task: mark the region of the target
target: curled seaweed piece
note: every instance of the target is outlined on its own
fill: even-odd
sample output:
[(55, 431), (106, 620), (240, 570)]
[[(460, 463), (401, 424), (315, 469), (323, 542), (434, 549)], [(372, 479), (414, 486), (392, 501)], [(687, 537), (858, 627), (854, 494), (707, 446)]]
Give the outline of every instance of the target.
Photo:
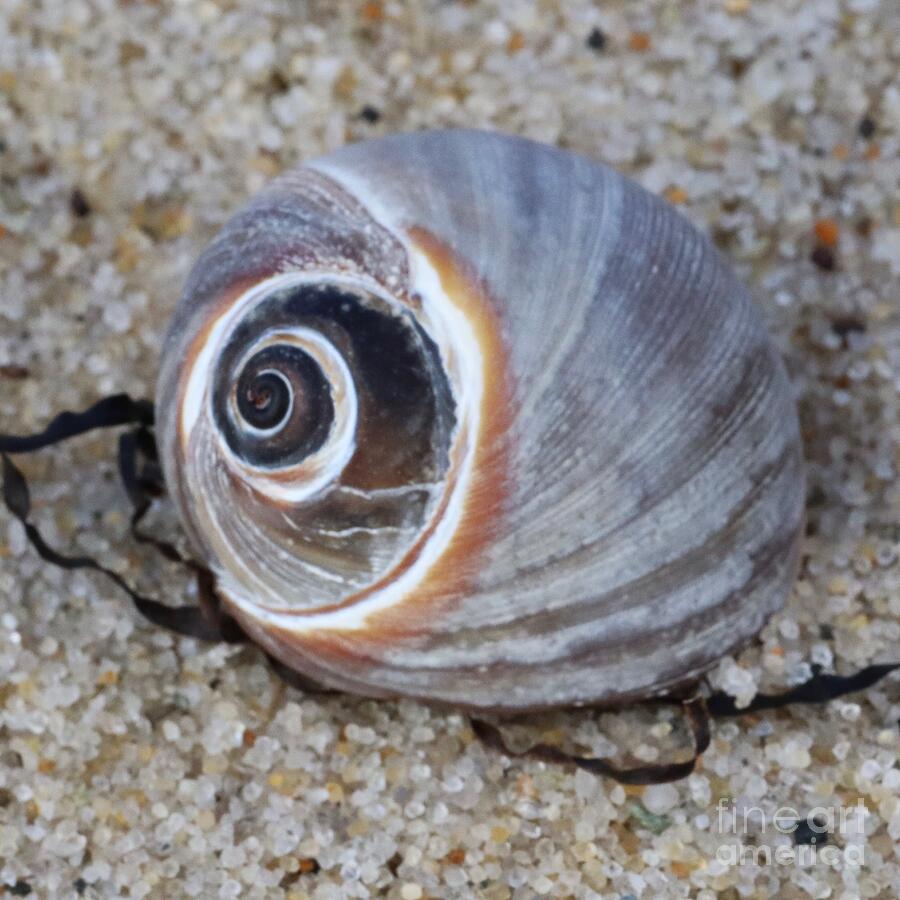
[[(42, 559), (66, 570), (87, 569), (101, 573), (129, 596), (138, 612), (153, 623), (183, 635), (207, 641), (216, 641), (234, 638), (236, 625), (228, 616), (227, 622), (218, 611), (218, 602), (214, 600), (214, 584), (211, 573), (194, 561), (184, 559), (171, 544), (143, 535), (137, 527), (148, 509), (153, 492), (162, 489), (162, 482), (146, 466), (139, 474), (137, 466), (137, 450), (141, 445), (151, 462), (156, 448), (150, 450), (153, 404), (146, 400), (135, 400), (124, 394), (116, 394), (102, 399), (82, 412), (62, 412), (40, 433), (24, 436), (0, 435), (3, 479), (2, 499), (12, 515), (21, 522), (27, 538)], [(137, 539), (153, 545), (169, 559), (187, 565), (197, 576), (200, 605), (170, 606), (139, 593), (121, 575), (89, 556), (64, 554), (50, 546), (30, 519), (31, 507), (30, 493), (26, 479), (8, 454), (33, 452), (94, 430), (136, 424), (139, 428), (120, 442), (120, 473), (127, 492), (134, 506), (130, 529)]]
[(690, 728), (694, 744), (692, 756), (687, 760), (663, 764), (653, 764), (631, 767), (620, 767), (600, 758), (582, 757), (568, 753), (548, 744), (537, 744), (526, 750), (518, 753), (509, 749), (499, 728), (493, 724), (474, 718), (470, 720), (475, 734), (488, 746), (508, 756), (530, 758), (553, 763), (574, 765), (591, 773), (610, 778), (622, 784), (639, 785), (661, 784), (685, 778), (693, 772), (697, 762), (710, 744), (710, 719), (704, 697), (697, 696), (680, 702)]

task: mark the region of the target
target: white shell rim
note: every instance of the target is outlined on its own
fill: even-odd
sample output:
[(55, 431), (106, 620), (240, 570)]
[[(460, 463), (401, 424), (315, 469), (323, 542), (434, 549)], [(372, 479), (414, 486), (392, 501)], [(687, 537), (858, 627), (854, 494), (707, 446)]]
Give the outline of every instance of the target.
[(425, 254), (409, 245), (412, 285), (422, 299), (423, 307), (420, 323), (436, 343), (455, 387), (459, 420), (453, 443), (458, 462), (458, 473), (439, 522), (426, 525), (426, 529), (434, 525), (432, 533), (416, 560), (385, 587), (369, 594), (357, 602), (322, 612), (298, 610), (288, 612), (268, 608), (244, 593), (239, 585), (226, 572), (218, 571), (223, 592), (240, 611), (273, 628), (281, 628), (297, 634), (326, 630), (365, 630), (370, 617), (398, 605), (408, 598), (422, 582), (450, 545), (461, 521), (473, 473), (476, 442), (482, 413), (481, 406), (485, 388), (485, 360), (473, 329), (466, 317), (444, 290), (439, 275)]

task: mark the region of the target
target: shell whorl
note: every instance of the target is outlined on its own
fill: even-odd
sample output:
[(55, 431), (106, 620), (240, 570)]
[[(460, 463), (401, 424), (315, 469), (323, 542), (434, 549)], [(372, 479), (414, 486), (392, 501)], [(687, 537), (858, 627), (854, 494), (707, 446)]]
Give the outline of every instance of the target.
[[(785, 372), (748, 297), (711, 245), (674, 211), (623, 177), (581, 157), (515, 138), (465, 131), (407, 135), (351, 146), (280, 177), (232, 220), (198, 261), (167, 338), (158, 390), (159, 434), (167, 478), (197, 550), (217, 574), (225, 601), (248, 631), (282, 661), (328, 685), (372, 695), (411, 695), (468, 706), (514, 709), (618, 700), (650, 694), (696, 674), (754, 634), (783, 603), (793, 577), (805, 492), (797, 420)], [(293, 399), (284, 422), (297, 430), (279, 443), (267, 429), (245, 428), (238, 386), (257, 383)]]

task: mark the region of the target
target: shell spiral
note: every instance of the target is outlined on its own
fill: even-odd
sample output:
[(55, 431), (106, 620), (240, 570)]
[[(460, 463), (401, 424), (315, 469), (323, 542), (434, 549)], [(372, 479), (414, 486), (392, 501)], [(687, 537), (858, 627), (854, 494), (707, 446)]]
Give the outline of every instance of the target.
[(786, 599), (794, 576), (803, 517), (804, 482), (797, 416), (786, 374), (744, 289), (709, 242), (673, 209), (614, 171), (576, 155), (517, 138), (469, 130), (397, 136), (350, 146), (282, 175), (233, 218), (199, 259), (187, 283), (164, 346), (157, 398), (159, 442), (167, 481), (196, 551), (216, 574), (224, 603), (252, 637), (287, 665), (327, 686), (373, 696), (410, 696), (467, 707), (511, 710), (621, 701), (656, 694), (695, 676), (754, 635)]

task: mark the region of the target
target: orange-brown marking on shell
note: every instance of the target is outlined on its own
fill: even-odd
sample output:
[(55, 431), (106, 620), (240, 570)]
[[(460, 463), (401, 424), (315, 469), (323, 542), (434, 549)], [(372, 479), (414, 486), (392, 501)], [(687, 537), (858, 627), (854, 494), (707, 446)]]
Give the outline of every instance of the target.
[(177, 431), (179, 452), (183, 453), (187, 438), (184, 432), (184, 421), (183, 414), (185, 394), (194, 366), (207, 341), (212, 330), (221, 317), (226, 314), (235, 301), (260, 279), (254, 277), (242, 280), (228, 288), (205, 313), (205, 320), (185, 352), (185, 357), (180, 369), (180, 381), (177, 388), (177, 407), (179, 414)]
[[(508, 364), (508, 354), (502, 338), (500, 320), (483, 287), (452, 251), (424, 228), (411, 228), (409, 238), (438, 274), (444, 293), (465, 315), (474, 330), (483, 361), (483, 392), (471, 479), (457, 528), (440, 558), (436, 560), (420, 584), (406, 598), (386, 609), (371, 614), (363, 630), (323, 629), (299, 634), (280, 628), (268, 631), (275, 653), (280, 646), (289, 660), (292, 645), (302, 652), (308, 650), (319, 658), (360, 659), (395, 641), (426, 634), (431, 620), (465, 595), (477, 571), (479, 557), (493, 537), (500, 519), (510, 477), (508, 436), (512, 415), (512, 394)], [(441, 518), (453, 487), (449, 482), (442, 506), (434, 516), (431, 525), (393, 570), (372, 585), (336, 605), (313, 610), (308, 614), (317, 614), (357, 603), (396, 580), (415, 563)], [(453, 465), (448, 480), (458, 476)]]
[[(210, 308), (204, 311), (204, 320), (201, 327), (188, 345), (179, 372), (179, 378), (175, 393), (176, 397), (177, 421), (173, 450), (182, 465), (186, 464), (189, 456), (188, 437), (185, 432), (184, 423), (185, 394), (194, 367), (215, 325), (239, 297), (249, 289), (258, 279), (254, 277), (243, 279), (232, 285), (210, 304)], [(176, 480), (175, 490), (178, 494), (181, 508), (186, 519), (186, 525), (193, 541), (199, 546), (203, 546), (202, 531), (198, 526), (196, 510), (188, 493), (186, 481), (182, 478)]]

